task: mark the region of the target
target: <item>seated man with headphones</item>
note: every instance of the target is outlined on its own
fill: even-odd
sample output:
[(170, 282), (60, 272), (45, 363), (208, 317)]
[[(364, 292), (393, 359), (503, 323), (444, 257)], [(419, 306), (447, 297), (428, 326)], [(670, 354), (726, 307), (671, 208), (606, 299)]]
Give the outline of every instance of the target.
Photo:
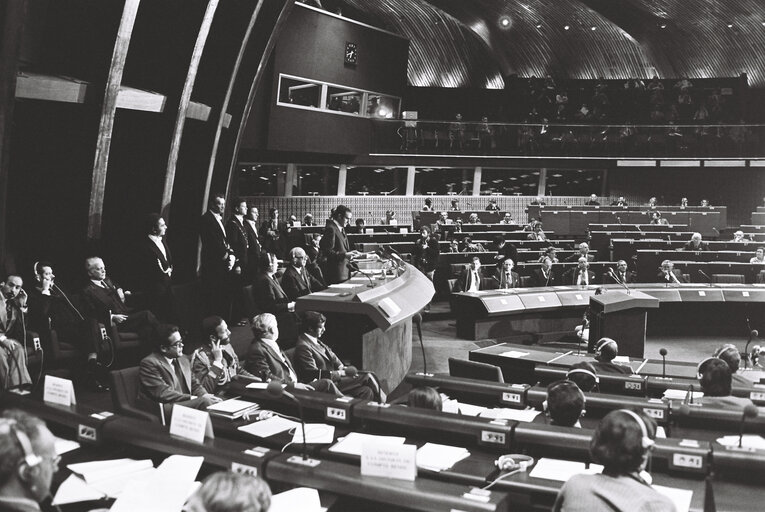
[(656, 432), (656, 423), (651, 418), (627, 409), (619, 409), (611, 412), (601, 420), (590, 443), (590, 455), (594, 461), (604, 466), (603, 473), (590, 475), (580, 474), (572, 476), (560, 489), (553, 508), (553, 512), (589, 512), (599, 510), (620, 511), (649, 510), (653, 512), (671, 512), (676, 510), (673, 501), (652, 488), (650, 474), (644, 470), (648, 466)]
[(618, 354), (618, 345), (614, 339), (604, 337), (599, 340), (594, 347), (595, 351), (595, 361), (591, 363), (595, 369), (597, 374), (605, 374), (630, 375), (634, 373), (631, 367), (614, 363), (613, 360)]
[(566, 379), (574, 383), (584, 392), (588, 392), (599, 391), (599, 378), (592, 363), (586, 361), (582, 361), (571, 366), (570, 370), (566, 373)]
[(732, 376), (732, 386), (747, 388), (752, 388), (754, 384), (753, 381), (739, 374), (739, 369), (741, 358), (741, 354), (735, 346), (731, 344), (724, 344), (715, 351), (712, 357), (716, 357), (726, 362), (731, 370)]
[(6, 511), (33, 512), (41, 510), (39, 504), (49, 497), (52, 479), (58, 468), (59, 459), (55, 449), (55, 438), (42, 420), (18, 410), (5, 410), (0, 417), (0, 510)]
[(731, 396), (732, 371), (726, 362), (719, 358), (713, 357), (706, 359), (699, 364), (697, 374), (698, 379), (704, 395), (701, 402), (706, 405), (712, 405), (733, 408), (742, 408), (753, 404), (749, 398)]
[(547, 398), (543, 403), (543, 412), (533, 419), (532, 423), (548, 423), (553, 425), (569, 427), (582, 428), (578, 420), (586, 414), (585, 407), (586, 399), (584, 394), (575, 383), (569, 380), (559, 380), (548, 385), (547, 390)]

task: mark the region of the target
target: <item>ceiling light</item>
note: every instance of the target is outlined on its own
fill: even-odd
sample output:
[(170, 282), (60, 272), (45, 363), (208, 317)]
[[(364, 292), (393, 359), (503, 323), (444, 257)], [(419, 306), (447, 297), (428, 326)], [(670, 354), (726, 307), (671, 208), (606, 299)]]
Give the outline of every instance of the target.
[(727, 27), (729, 28), (733, 28), (734, 24), (733, 26), (733, 23), (729, 22), (728, 24), (727, 22)]
[[(565, 25), (563, 28), (565, 28), (563, 29), (567, 31), (571, 28), (570, 27), (569, 25)], [(765, 25), (765, 22), (764, 23)]]
[(537, 29), (541, 29), (542, 27), (542, 23), (537, 23), (536, 26)]
[(595, 31), (597, 27), (593, 26), (591, 27), (591, 31)]
[(510, 17), (505, 15), (506, 16), (501, 16), (499, 19), (499, 24), (501, 28), (508, 28), (510, 27), (512, 23)]
[(662, 22), (662, 23), (659, 24), (659, 28), (661, 29), (665, 29), (667, 28), (667, 24)]

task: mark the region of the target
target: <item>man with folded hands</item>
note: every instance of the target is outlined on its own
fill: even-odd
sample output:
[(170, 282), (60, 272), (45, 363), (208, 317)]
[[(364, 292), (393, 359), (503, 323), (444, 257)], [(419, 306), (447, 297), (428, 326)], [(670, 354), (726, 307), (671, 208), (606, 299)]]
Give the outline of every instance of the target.
[(331, 380), (343, 394), (365, 400), (381, 401), (381, 390), (373, 374), (369, 373), (360, 373), (353, 367), (346, 367), (332, 350), (320, 339), (325, 331), (326, 317), (318, 312), (309, 311), (304, 314), (302, 325), (303, 333), (299, 336), (295, 349), (295, 367), (300, 381), (307, 382), (322, 378), (326, 378)]
[(191, 366), (192, 374), (209, 393), (215, 393), (222, 387), (229, 383), (235, 377), (242, 377), (256, 381), (261, 380), (245, 370), (230, 343), (231, 333), (224, 319), (218, 316), (210, 316), (203, 320), (202, 325), (204, 338), (201, 347), (194, 351), (191, 358)]

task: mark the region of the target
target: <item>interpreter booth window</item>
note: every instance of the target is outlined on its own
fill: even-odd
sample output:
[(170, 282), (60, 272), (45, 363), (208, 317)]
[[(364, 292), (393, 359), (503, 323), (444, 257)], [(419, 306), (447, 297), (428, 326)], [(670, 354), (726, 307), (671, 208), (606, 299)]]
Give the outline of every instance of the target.
[(374, 93), (367, 93), (367, 116), (374, 118), (389, 119), (398, 118), (400, 103), (400, 99), (396, 97), (383, 95)]
[(279, 103), (316, 108), (321, 108), (321, 96), (323, 85), (319, 83), (284, 76), (280, 76), (278, 99)]
[(588, 196), (592, 194), (600, 195), (601, 191), (603, 176), (603, 171), (599, 170), (547, 170), (547, 194), (557, 196)]
[(306, 196), (320, 196), (335, 195), (337, 191), (339, 168), (338, 166), (297, 166), (297, 183), (294, 184), (293, 191), (293, 195)]
[(404, 195), (406, 190), (406, 182), (407, 172), (405, 168), (356, 167), (349, 167), (347, 172), (346, 191), (346, 195), (368, 195), (372, 196), (389, 195)]
[(474, 168), (418, 168), (415, 172), (415, 195), (468, 195), (472, 194), (474, 172)]
[(327, 90), (326, 109), (339, 112), (358, 115), (360, 114), (364, 98), (364, 92), (349, 89), (329, 86)]
[(286, 178), (286, 166), (259, 165), (240, 166), (238, 188), (240, 196), (274, 196), (278, 195), (278, 184), (281, 179), (282, 184)]
[(494, 194), (499, 194), (508, 196), (515, 195), (536, 195), (538, 186), (539, 176), (539, 171), (522, 170), (512, 169), (491, 169), (483, 168), (482, 175), (481, 193), (489, 195)]

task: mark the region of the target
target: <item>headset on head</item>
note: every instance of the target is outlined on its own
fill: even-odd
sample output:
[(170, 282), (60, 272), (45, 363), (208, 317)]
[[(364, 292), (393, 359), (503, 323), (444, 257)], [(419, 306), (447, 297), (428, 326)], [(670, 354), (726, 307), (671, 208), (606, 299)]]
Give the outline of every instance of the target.
[(15, 439), (22, 450), (24, 455), (23, 464), (30, 468), (37, 466), (43, 460), (39, 455), (35, 454), (30, 440), (26, 433), (18, 429), (16, 420), (7, 418), (5, 418), (0, 420), (0, 427), (5, 426), (7, 427), (9, 432)]
[(703, 366), (708, 362), (712, 360), (718, 359), (720, 358), (716, 356), (712, 356), (705, 359), (698, 364), (697, 369), (697, 377), (700, 381), (701, 380), (703, 376), (701, 370), (702, 366)]
[[(548, 394), (554, 390), (563, 387), (572, 387), (576, 389), (580, 394), (583, 400), (582, 411), (581, 415), (584, 416), (586, 413), (585, 406), (586, 408), (586, 396), (584, 393), (574, 382), (565, 380), (557, 383), (548, 390)], [(545, 399), (542, 404), (544, 413), (549, 414), (549, 406), (548, 401), (549, 400)]]
[(730, 344), (726, 344), (716, 350), (712, 357), (715, 358), (721, 358), (722, 355), (731, 350), (738, 352), (738, 350), (734, 345)]
[(648, 429), (646, 424), (644, 420), (636, 413), (630, 410), (626, 409), (619, 409), (618, 411), (626, 414), (632, 417), (639, 426), (641, 431), (641, 445), (644, 450), (651, 448), (656, 442), (650, 438), (648, 434)]
[(582, 368), (573, 368), (568, 371), (566, 375), (567, 380), (572, 374), (578, 373), (582, 373), (587, 375), (593, 378), (596, 384), (599, 384), (599, 378), (596, 374), (589, 370)]
[(595, 348), (595, 355), (596, 357), (600, 357), (602, 352), (602, 349), (609, 344), (613, 343), (616, 347), (617, 344), (616, 341), (610, 338), (602, 338), (596, 343)]

